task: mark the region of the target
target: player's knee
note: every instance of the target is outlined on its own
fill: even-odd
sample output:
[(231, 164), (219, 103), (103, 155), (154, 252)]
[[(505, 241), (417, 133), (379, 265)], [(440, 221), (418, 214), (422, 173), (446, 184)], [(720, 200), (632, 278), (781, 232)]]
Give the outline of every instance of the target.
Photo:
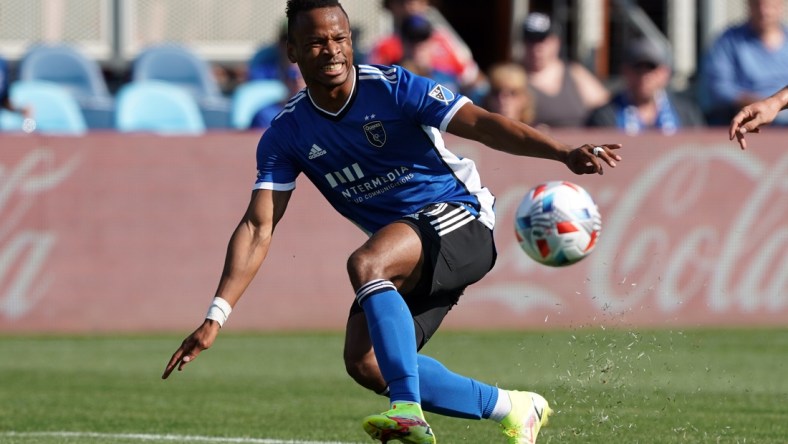
[(362, 249), (358, 249), (350, 255), (347, 261), (347, 270), (351, 280), (355, 282), (364, 283), (376, 276), (380, 276), (380, 270), (379, 261), (373, 255)]

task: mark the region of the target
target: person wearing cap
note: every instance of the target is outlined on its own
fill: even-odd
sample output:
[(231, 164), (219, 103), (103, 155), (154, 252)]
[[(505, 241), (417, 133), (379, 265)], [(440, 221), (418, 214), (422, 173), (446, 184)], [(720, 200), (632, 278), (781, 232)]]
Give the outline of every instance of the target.
[[(766, 98), (782, 88), (788, 81), (788, 27), (783, 22), (785, 0), (748, 0), (749, 16), (745, 23), (737, 24), (724, 31), (712, 44), (704, 56), (699, 74), (699, 99), (711, 125), (727, 125), (735, 114), (745, 106)], [(773, 125), (788, 126), (788, 116), (784, 113), (774, 120)]]
[(374, 43), (367, 56), (366, 60), (369, 64), (384, 65), (400, 64), (404, 60), (412, 61), (414, 40), (408, 31), (429, 29), (428, 38), (418, 41), (418, 52), (423, 55), (422, 59), (429, 61), (426, 67), (435, 74), (432, 78), (438, 81), (443, 81), (449, 77), (459, 86), (459, 90), (475, 101), (482, 98), (487, 88), (486, 79), (467, 46), (451, 30), (430, 21), (429, 16), (431, 8), (429, 0), (384, 0), (383, 5), (391, 14), (394, 27), (394, 33), (383, 37)]
[(561, 45), (559, 27), (549, 16), (540, 12), (532, 12), (527, 16), (522, 28), (522, 36), (525, 47), (523, 63), (528, 75), (531, 92), (535, 105), (535, 113), (534, 124), (552, 127), (576, 127), (584, 125), (589, 111), (604, 104), (609, 100), (610, 94), (597, 77), (579, 63), (563, 60), (560, 55)]
[(594, 110), (589, 117), (588, 126), (601, 127), (616, 127), (632, 135), (651, 129), (659, 130), (664, 134), (673, 134), (682, 128), (703, 126), (705, 123), (700, 109), (693, 103), (668, 91), (671, 74), (671, 61), (666, 50), (649, 39), (640, 38), (633, 41), (626, 47), (621, 68), (623, 87), (607, 104)]
[(435, 49), (435, 42), (431, 40), (435, 30), (428, 18), (418, 13), (407, 17), (401, 22), (399, 33), (402, 49), (402, 58), (394, 63), (403, 67), (419, 75), (433, 79), (449, 89), (460, 90), (459, 78), (457, 74), (462, 69), (458, 60), (451, 57), (449, 53), (440, 52), (447, 58), (436, 58)]

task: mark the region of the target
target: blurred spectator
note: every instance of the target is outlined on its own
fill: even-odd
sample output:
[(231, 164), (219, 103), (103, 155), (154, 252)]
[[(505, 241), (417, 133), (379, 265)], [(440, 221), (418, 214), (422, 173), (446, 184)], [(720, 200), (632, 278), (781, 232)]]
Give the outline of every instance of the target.
[(28, 118), (32, 117), (32, 108), (27, 106), (25, 107), (17, 107), (10, 101), (10, 70), (7, 61), (0, 56), (0, 108), (12, 112), (21, 114), (23, 117)]
[(527, 74), (522, 66), (516, 63), (501, 63), (492, 66), (488, 72), (488, 78), (490, 86), (490, 90), (484, 101), (484, 107), (490, 111), (498, 113), (506, 117), (528, 124), (532, 124), (534, 113), (534, 105), (528, 89)]
[(426, 17), (419, 15), (413, 15), (406, 18), (401, 24), (400, 33), (402, 45), (402, 59), (394, 62), (419, 75), (431, 78), (442, 84), (449, 89), (456, 91), (460, 90), (459, 80), (455, 74), (456, 70), (449, 66), (443, 66), (435, 63), (432, 44), (430, 39), (434, 32), (433, 26)]
[(221, 91), (224, 95), (228, 95), (232, 93), (238, 85), (244, 82), (248, 77), (248, 67), (244, 64), (233, 64), (211, 63), (211, 67), (212, 73)]
[(285, 82), (289, 93), (283, 101), (266, 106), (259, 110), (254, 116), (251, 121), (250, 128), (268, 128), (273, 120), (283, 109), (286, 103), (296, 94), (306, 86), (300, 71), (297, 65), (291, 63), (287, 72)]
[(681, 128), (705, 125), (699, 108), (695, 104), (668, 91), (671, 74), (671, 61), (666, 50), (650, 40), (643, 38), (631, 42), (626, 48), (621, 69), (624, 84), (623, 90), (617, 93), (609, 103), (593, 111), (589, 117), (588, 126), (616, 127), (630, 134), (637, 134), (647, 129), (658, 129), (665, 134), (673, 134)]
[(247, 80), (285, 80), (291, 63), (287, 56), (287, 22), (285, 21), (280, 24), (275, 42), (269, 45), (264, 46), (258, 49), (249, 61), (248, 65), (247, 76)]
[[(710, 124), (726, 126), (739, 109), (758, 100), (764, 99), (786, 84), (788, 77), (788, 29), (781, 21), (784, 10), (784, 0), (748, 0), (749, 16), (747, 22), (729, 28), (716, 40), (705, 55), (700, 72), (700, 100)], [(788, 125), (788, 116), (781, 115), (773, 122), (777, 125)]]
[(447, 76), (456, 79), (460, 91), (474, 100), (480, 100), (486, 92), (487, 84), (480, 69), (466, 45), (455, 36), (450, 30), (429, 21), (430, 4), (428, 0), (384, 0), (384, 6), (391, 12), (394, 28), (394, 33), (379, 40), (374, 44), (367, 57), (368, 63), (385, 65), (400, 64), (403, 60), (416, 61), (411, 55), (406, 54), (407, 50), (402, 31), (423, 27), (423, 21), (427, 20), (430, 30), (428, 37), (419, 43), (419, 59), (417, 63), (430, 72), (442, 74), (443, 79), (435, 79), (442, 81)]
[(578, 63), (563, 60), (560, 55), (561, 45), (558, 27), (547, 14), (533, 12), (527, 16), (522, 29), (522, 36), (525, 46), (523, 62), (529, 78), (529, 84), (535, 104), (535, 114), (534, 123), (554, 127), (563, 127), (584, 126), (589, 111), (604, 104), (609, 100), (609, 92), (599, 80), (589, 71)]

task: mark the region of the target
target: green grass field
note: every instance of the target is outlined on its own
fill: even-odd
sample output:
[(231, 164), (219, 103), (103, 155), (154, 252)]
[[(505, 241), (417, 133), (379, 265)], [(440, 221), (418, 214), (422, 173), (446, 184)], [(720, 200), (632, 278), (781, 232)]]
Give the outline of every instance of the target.
[[(164, 365), (183, 337), (173, 335), (92, 337), (0, 336), (0, 443), (258, 443), (371, 443), (358, 425), (362, 416), (387, 409), (387, 401), (357, 386), (346, 376), (341, 358), (342, 339), (339, 334), (243, 334), (225, 331), (212, 349), (167, 381), (159, 380)], [(458, 372), (504, 387), (534, 390), (546, 396), (557, 412), (540, 435), (539, 443), (786, 443), (788, 437), (788, 330), (712, 330), (632, 331), (595, 329), (574, 331), (485, 333), (440, 332), (424, 350)], [(427, 414), (439, 443), (503, 443), (495, 424), (488, 421), (459, 420)]]

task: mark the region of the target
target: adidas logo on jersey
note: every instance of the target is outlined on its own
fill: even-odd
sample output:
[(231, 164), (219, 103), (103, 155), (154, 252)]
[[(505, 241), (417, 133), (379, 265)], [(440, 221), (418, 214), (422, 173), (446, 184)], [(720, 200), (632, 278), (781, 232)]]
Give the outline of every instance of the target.
[(308, 156), (309, 159), (312, 160), (323, 155), (327, 154), (327, 152), (323, 149), (315, 144), (313, 144)]

